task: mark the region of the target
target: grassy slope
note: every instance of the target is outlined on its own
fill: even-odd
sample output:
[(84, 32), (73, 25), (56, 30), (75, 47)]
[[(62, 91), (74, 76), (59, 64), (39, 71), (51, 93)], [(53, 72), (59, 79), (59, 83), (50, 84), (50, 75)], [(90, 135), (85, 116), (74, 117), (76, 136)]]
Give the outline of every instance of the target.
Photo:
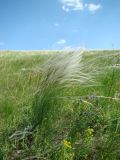
[[(72, 92), (74, 96), (86, 96), (82, 99), (90, 103), (84, 103), (83, 101), (73, 100), (74, 101), (66, 100), (64, 102), (64, 108), (61, 110), (57, 108), (56, 113), (55, 121), (45, 121), (42, 129), (38, 128), (37, 132), (32, 136), (32, 140), (24, 139), (21, 141), (13, 140), (9, 140), (9, 136), (13, 134), (17, 130), (23, 130), (27, 126), (31, 124), (31, 108), (33, 101), (34, 95), (39, 86), (41, 74), (40, 65), (48, 58), (51, 53), (47, 54), (43, 54), (36, 52), (24, 53), (12, 52), (0, 52), (0, 146), (0, 159), (17, 159), (25, 159), (25, 157), (31, 157), (35, 156), (39, 159), (53, 159), (57, 160), (68, 159), (78, 159), (87, 160), (91, 159), (110, 160), (117, 160), (120, 158), (119, 151), (119, 145), (120, 121), (120, 108), (119, 110), (120, 102), (109, 99), (99, 98), (92, 98), (92, 95), (115, 97), (115, 96), (119, 97), (120, 91), (120, 66), (112, 68), (110, 67), (120, 63), (120, 55), (119, 51), (97, 51), (85, 53), (85, 62), (92, 60), (94, 61), (93, 69), (102, 71), (102, 74), (96, 76), (96, 81), (101, 84), (98, 86), (83, 88), (79, 87), (66, 91), (66, 95), (71, 95)], [(45, 153), (48, 149), (49, 154)]]

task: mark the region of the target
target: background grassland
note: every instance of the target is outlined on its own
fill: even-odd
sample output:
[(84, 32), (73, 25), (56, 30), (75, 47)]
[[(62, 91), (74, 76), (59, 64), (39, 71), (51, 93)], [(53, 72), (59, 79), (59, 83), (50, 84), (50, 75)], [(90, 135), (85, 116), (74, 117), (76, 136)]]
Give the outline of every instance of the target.
[[(120, 51), (94, 51), (84, 52), (82, 61), (85, 65), (85, 72), (97, 73), (94, 77), (94, 82), (89, 86), (84, 86), (80, 85), (71, 87), (64, 89), (60, 96), (64, 97), (56, 101), (53, 100), (50, 104), (54, 103), (55, 108), (54, 110), (50, 110), (48, 116), (44, 117), (42, 125), (37, 127), (35, 131), (28, 132), (28, 135), (23, 136), (25, 129), (33, 124), (33, 106), (35, 103), (35, 98), (41, 84), (42, 70), (41, 66), (53, 54), (62, 54), (62, 52), (53, 53), (51, 52), (23, 52), (1, 51), (0, 54), (0, 160), (26, 159), (67, 160), (120, 160), (120, 85)], [(11, 139), (9, 137), (19, 130), (23, 137), (16, 136), (15, 138)], [(39, 93), (37, 98), (39, 99)]]

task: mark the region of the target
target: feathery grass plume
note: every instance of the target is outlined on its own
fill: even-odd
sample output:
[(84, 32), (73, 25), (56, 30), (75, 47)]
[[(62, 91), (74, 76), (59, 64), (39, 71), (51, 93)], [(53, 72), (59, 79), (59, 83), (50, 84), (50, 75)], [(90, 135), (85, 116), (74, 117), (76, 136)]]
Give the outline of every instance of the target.
[(88, 85), (88, 82), (91, 81), (91, 75), (88, 74), (90, 73), (85, 73), (83, 72), (84, 68), (84, 65), (82, 61), (82, 51), (78, 51), (74, 52), (64, 52), (60, 54), (57, 53), (52, 55), (42, 67), (43, 72), (42, 75), (41, 80), (40, 87), (35, 96), (32, 109), (33, 109), (33, 129), (35, 129), (38, 125), (40, 126), (45, 118), (48, 117), (50, 111), (54, 111), (54, 109), (58, 99), (57, 99), (60, 95), (60, 94), (65, 88), (77, 85), (81, 85), (86, 84)]

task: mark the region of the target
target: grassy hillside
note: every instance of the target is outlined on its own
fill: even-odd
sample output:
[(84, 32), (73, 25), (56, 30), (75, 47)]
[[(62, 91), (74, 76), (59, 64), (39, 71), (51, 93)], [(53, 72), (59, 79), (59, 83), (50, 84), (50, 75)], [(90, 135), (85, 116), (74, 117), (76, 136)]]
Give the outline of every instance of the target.
[(44, 160), (120, 160), (120, 82), (120, 51), (95, 51), (85, 52), (81, 55), (75, 58), (76, 52), (69, 55), (69, 53), (55, 52), (23, 52), (1, 51), (0, 54), (0, 160), (33, 160), (37, 159)]

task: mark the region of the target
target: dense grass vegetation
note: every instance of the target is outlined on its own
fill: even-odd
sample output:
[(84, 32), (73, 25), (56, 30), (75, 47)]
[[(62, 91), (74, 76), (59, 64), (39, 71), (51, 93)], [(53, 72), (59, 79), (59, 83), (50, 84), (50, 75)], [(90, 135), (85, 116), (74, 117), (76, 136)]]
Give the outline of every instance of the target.
[(84, 52), (82, 55), (76, 52), (72, 53), (53, 52), (19, 52), (1, 51), (0, 54), (0, 160), (33, 160), (37, 159), (44, 160), (120, 160), (120, 51), (104, 51)]

